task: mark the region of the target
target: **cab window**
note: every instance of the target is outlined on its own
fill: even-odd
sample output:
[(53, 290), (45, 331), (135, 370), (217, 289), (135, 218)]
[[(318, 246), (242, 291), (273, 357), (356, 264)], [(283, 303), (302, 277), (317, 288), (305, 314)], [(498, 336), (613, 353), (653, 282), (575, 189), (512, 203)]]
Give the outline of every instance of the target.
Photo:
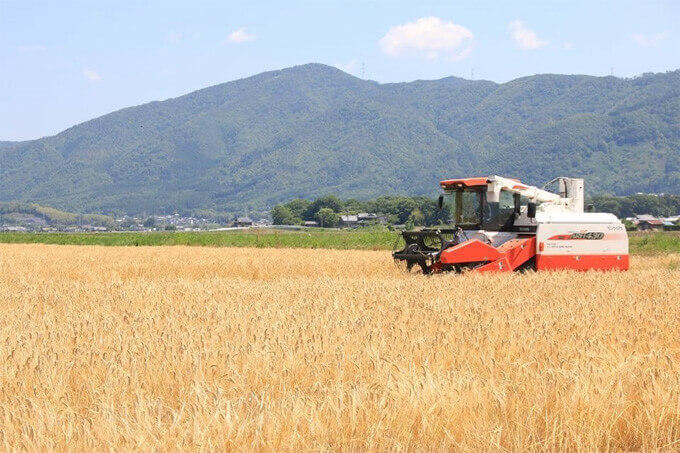
[(502, 230), (511, 229), (514, 221), (514, 217), (516, 209), (515, 201), (515, 197), (513, 193), (506, 191), (501, 191), (500, 193), (498, 202), (487, 202), (484, 207), (482, 222), (483, 229), (496, 230)]

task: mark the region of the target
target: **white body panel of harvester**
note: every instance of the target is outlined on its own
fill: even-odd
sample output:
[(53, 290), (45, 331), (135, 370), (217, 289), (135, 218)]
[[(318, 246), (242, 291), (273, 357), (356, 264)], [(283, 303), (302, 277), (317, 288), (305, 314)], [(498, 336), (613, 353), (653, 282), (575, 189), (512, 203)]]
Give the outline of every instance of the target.
[(628, 238), (625, 227), (617, 217), (611, 214), (603, 213), (537, 213), (536, 219), (538, 224), (536, 235), (536, 269), (545, 269), (570, 268), (575, 269), (627, 269), (629, 262), (629, 247)]

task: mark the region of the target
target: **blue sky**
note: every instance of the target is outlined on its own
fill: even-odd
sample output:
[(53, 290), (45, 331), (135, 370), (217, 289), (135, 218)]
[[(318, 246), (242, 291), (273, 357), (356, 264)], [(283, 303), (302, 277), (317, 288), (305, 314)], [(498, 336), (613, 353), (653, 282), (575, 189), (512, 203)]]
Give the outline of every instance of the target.
[(354, 75), (383, 82), (435, 79), (453, 75), (502, 82), (538, 73), (610, 75), (625, 77), (680, 68), (680, 0), (636, 1), (399, 1), (367, 0), (345, 1), (233, 1), (211, 2), (142, 1), (60, 1), (0, 0), (0, 140), (23, 140), (52, 135), (81, 122), (121, 108), (181, 95), (201, 88), (271, 70), (315, 61), (338, 67)]

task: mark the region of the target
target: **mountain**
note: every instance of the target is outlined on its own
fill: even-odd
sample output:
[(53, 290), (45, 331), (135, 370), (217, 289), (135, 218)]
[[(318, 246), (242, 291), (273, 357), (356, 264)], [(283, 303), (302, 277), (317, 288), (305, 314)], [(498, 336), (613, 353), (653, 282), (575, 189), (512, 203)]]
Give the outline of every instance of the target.
[(332, 193), (344, 197), (368, 198), (386, 194), (436, 194), (439, 179), (494, 174), (520, 178), (535, 185), (561, 175), (585, 177), (588, 194), (626, 194), (640, 192), (680, 192), (680, 70), (626, 79), (572, 75), (535, 75), (501, 84), (450, 77), (439, 80), (384, 84), (358, 79), (330, 66), (308, 64), (218, 85), (169, 100), (127, 108), (73, 127), (55, 136), (32, 141), (0, 143), (0, 199), (29, 201), (74, 211), (102, 212), (123, 211), (131, 213), (202, 209), (229, 210), (260, 209), (297, 197), (312, 197)]

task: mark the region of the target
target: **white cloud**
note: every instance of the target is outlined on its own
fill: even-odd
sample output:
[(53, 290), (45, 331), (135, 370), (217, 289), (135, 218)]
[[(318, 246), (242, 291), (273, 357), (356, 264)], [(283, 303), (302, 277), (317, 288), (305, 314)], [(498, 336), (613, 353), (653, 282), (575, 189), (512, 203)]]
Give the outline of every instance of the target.
[(666, 32), (661, 33), (649, 34), (635, 33), (631, 35), (631, 39), (636, 43), (645, 46), (657, 46), (663, 41), (668, 38), (669, 34)]
[(99, 81), (102, 79), (101, 78), (100, 74), (93, 70), (87, 69), (83, 70), (83, 74), (88, 80), (93, 81)]
[(565, 43), (564, 41), (563, 48), (566, 50), (571, 50), (573, 47), (574, 46), (573, 42), (566, 41)]
[(523, 22), (519, 20), (515, 20), (508, 25), (508, 29), (510, 32), (511, 37), (519, 48), (524, 49), (537, 49), (546, 46), (550, 42), (539, 39), (536, 33), (525, 26)]
[(408, 54), (420, 54), (429, 59), (433, 59), (443, 56), (455, 61), (460, 60), (468, 56), (472, 50), (474, 36), (470, 30), (462, 26), (449, 21), (444, 21), (437, 17), (426, 17), (404, 24), (391, 27), (385, 35), (380, 39), (379, 44), (382, 51), (388, 55), (393, 56)]
[(225, 42), (231, 44), (236, 44), (255, 40), (258, 37), (254, 34), (246, 32), (245, 26), (230, 33)]

